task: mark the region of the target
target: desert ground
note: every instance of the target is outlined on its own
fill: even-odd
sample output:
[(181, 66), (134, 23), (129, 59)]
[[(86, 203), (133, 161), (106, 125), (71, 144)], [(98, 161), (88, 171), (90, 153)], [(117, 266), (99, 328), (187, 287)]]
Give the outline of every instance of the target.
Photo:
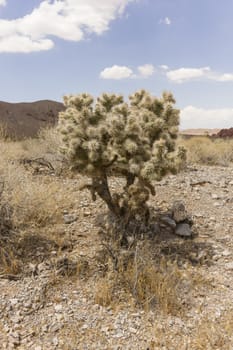
[[(99, 225), (107, 209), (99, 198), (95, 203), (87, 191), (78, 191), (83, 178), (70, 172), (61, 156), (53, 150), (58, 146), (58, 140), (53, 131), (41, 132), (39, 138), (17, 142), (1, 141), (1, 152), (0, 172), (1, 176), (0, 259), (0, 339), (1, 349), (62, 350), (89, 349), (192, 350), (233, 349), (233, 182), (233, 167), (230, 141), (220, 146), (221, 154), (213, 154), (213, 148), (204, 146), (207, 155), (197, 147), (194, 154), (189, 150), (189, 160), (184, 170), (177, 175), (169, 175), (160, 182), (154, 182), (156, 195), (150, 199), (150, 206), (162, 213), (169, 209), (174, 201), (181, 199), (193, 220), (192, 237), (178, 237), (165, 225), (160, 225), (151, 237), (142, 237), (130, 247), (119, 253), (126, 257), (133, 256), (131, 263), (120, 270), (114, 270), (113, 258), (114, 252), (99, 233)], [(110, 186), (117, 192), (122, 184), (122, 179), (113, 178)]]

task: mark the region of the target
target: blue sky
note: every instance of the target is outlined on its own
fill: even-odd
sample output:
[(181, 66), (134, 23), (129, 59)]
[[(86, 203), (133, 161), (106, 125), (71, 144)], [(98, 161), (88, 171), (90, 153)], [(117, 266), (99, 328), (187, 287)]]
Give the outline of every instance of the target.
[(181, 110), (181, 128), (220, 128), (233, 126), (233, 0), (143, 0), (8, 0), (0, 0), (0, 100), (12, 102), (51, 99), (61, 101), (64, 94), (87, 92), (97, 95), (105, 91), (122, 93), (126, 96), (140, 88), (144, 88), (158, 96), (165, 90), (172, 91), (177, 101), (177, 105)]

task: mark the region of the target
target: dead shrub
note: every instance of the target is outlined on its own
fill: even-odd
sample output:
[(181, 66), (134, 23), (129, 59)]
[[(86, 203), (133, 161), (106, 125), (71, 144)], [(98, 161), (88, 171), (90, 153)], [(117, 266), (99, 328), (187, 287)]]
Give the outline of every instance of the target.
[(179, 291), (183, 284), (185, 279), (190, 277), (181, 270), (174, 261), (170, 263), (168, 259), (162, 258), (156, 262), (144, 241), (139, 244), (134, 249), (113, 251), (112, 246), (104, 250), (99, 258), (100, 264), (103, 268), (103, 277), (98, 281), (96, 289), (95, 301), (103, 306), (114, 305), (122, 301), (133, 302), (136, 306), (148, 310), (152, 308), (157, 307), (162, 310), (165, 314), (173, 314), (175, 315), (183, 313), (182, 306), (183, 301), (179, 296)]

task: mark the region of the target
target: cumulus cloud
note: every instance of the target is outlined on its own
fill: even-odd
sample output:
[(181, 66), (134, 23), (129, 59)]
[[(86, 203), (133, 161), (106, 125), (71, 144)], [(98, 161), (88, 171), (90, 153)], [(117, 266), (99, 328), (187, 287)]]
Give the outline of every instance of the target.
[(200, 68), (180, 68), (175, 70), (171, 70), (166, 73), (167, 78), (172, 81), (178, 83), (182, 83), (186, 81), (194, 80), (199, 79), (204, 77), (208, 77), (208, 76), (210, 72), (210, 68), (208, 67), (204, 67)]
[(145, 65), (138, 66), (137, 69), (139, 73), (139, 74), (134, 73), (134, 71), (130, 68), (126, 66), (122, 66), (114, 65), (112, 67), (108, 67), (103, 70), (100, 74), (101, 79), (113, 79), (118, 80), (128, 78), (147, 78), (151, 76), (152, 76), (155, 71), (154, 65), (150, 64), (143, 64)]
[(0, 6), (5, 6), (6, 4), (6, 0), (0, 0)]
[(146, 65), (139, 66), (138, 69), (139, 72), (141, 77), (147, 78), (151, 76), (152, 76), (155, 71), (155, 69), (153, 65), (151, 64), (144, 64)]
[(159, 23), (161, 24), (170, 25), (171, 23), (171, 19), (168, 17), (164, 17), (166, 18), (160, 19)]
[(221, 128), (219, 129), (233, 127), (233, 108), (211, 109), (198, 108), (190, 105), (181, 110), (181, 126), (180, 124), (181, 129), (198, 128)]
[[(174, 70), (168, 70), (167, 66), (161, 66), (159, 67), (166, 71), (166, 75), (169, 80), (175, 83), (182, 83), (190, 81), (199, 80), (211, 80), (219, 82), (233, 82), (233, 74), (231, 73), (220, 73), (216, 72), (209, 67), (193, 68), (181, 68)], [(162, 68), (167, 67), (167, 69)]]
[(130, 68), (126, 66), (122, 66), (114, 65), (115, 66), (105, 68), (100, 74), (100, 77), (103, 79), (110, 79), (119, 80), (132, 77), (133, 76), (133, 72)]
[[(51, 36), (66, 40), (75, 41), (83, 40), (86, 36), (92, 33), (99, 35), (109, 29), (109, 23), (115, 19), (123, 13), (128, 3), (132, 2), (137, 0), (103, 0), (99, 1), (91, 0), (43, 0), (31, 13), (23, 17), (11, 20), (0, 19), (0, 52), (27, 52), (45, 50), (51, 49), (54, 45)], [(0, 0), (0, 4), (4, 4), (5, 0)], [(9, 40), (9, 47), (6, 45)]]
[(170, 68), (166, 65), (160, 65), (159, 68), (165, 71), (166, 71)]

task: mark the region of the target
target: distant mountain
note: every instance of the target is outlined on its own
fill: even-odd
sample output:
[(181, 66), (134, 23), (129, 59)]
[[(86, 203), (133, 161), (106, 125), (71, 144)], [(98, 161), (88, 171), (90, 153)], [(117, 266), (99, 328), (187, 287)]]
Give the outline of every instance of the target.
[(52, 126), (57, 123), (58, 117), (59, 112), (65, 109), (63, 104), (55, 101), (45, 100), (33, 102), (27, 103), (14, 103), (0, 102), (0, 126), (6, 129), (7, 135), (17, 139), (21, 139), (27, 137), (35, 137), (40, 129), (48, 126)]
[(196, 129), (190, 129), (182, 130), (179, 132), (181, 135), (194, 136), (203, 136), (207, 135), (212, 136), (218, 134), (218, 131), (219, 133), (220, 129), (209, 129), (200, 128)]

